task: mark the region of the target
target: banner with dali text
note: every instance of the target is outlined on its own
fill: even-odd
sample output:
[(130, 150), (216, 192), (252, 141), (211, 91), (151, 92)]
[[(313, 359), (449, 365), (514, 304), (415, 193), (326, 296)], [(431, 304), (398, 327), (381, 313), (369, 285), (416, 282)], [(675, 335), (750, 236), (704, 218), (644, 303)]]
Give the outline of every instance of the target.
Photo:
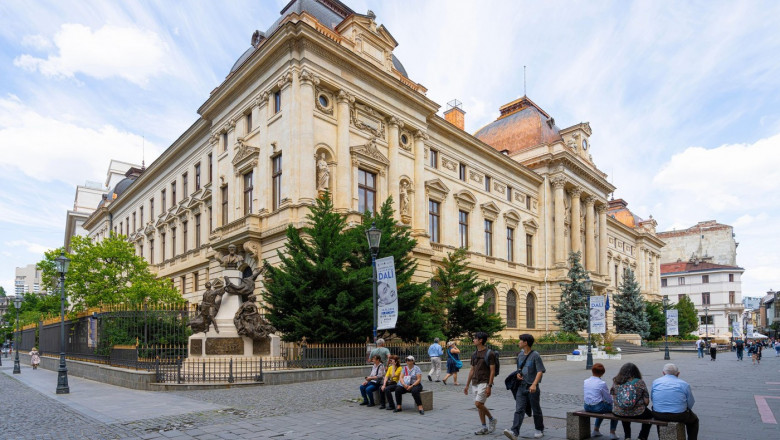
[(605, 296), (590, 296), (590, 317), (591, 333), (598, 334), (604, 334), (606, 331), (606, 321), (605, 300)]
[(394, 266), (394, 258), (391, 256), (376, 260), (377, 282), (377, 330), (395, 329), (398, 316), (398, 301), (396, 277)]
[(678, 309), (666, 310), (666, 319), (667, 335), (679, 335), (678, 320)]

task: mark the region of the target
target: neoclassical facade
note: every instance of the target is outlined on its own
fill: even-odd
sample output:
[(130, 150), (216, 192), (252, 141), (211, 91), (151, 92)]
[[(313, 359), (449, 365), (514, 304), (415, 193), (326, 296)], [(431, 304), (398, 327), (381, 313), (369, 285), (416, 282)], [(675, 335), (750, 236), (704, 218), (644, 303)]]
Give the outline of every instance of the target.
[(608, 195), (616, 190), (593, 162), (588, 144), (592, 129), (586, 122), (560, 130), (552, 118), (526, 96), (501, 107), (501, 117), (472, 135), (463, 130), (465, 114), (457, 104), (438, 117), (439, 105), (426, 97), (426, 88), (410, 79), (393, 52), (398, 43), (373, 13), (359, 14), (337, 0), (296, 0), (289, 3), (269, 30), (252, 34), (251, 45), (198, 111), (201, 117), (119, 195), (102, 205), (84, 224), (94, 238), (105, 228), (127, 236), (160, 276), (170, 278), (192, 302), (199, 298), (206, 280), (221, 276), (217, 258), (232, 243), (245, 251), (246, 270), (266, 259), (275, 263), (287, 225), (302, 226), (309, 207), (324, 189), (332, 191), (335, 207), (353, 223), (361, 221), (362, 211), (375, 209), (389, 196), (394, 197), (398, 223), (410, 226), (419, 243), (413, 252), (418, 262), (417, 281), (428, 282), (445, 255), (461, 246), (469, 249), (469, 263), (483, 279), (498, 283), (498, 289), (486, 298), (508, 325), (504, 335), (516, 337), (519, 331), (541, 334), (558, 329), (552, 307), (560, 301), (560, 281), (565, 281), (569, 251), (581, 251), (597, 292), (614, 290), (614, 267), (632, 267), (642, 274), (642, 292), (650, 297), (658, 294), (658, 256), (664, 243), (655, 236), (653, 219), (630, 226), (611, 214)]

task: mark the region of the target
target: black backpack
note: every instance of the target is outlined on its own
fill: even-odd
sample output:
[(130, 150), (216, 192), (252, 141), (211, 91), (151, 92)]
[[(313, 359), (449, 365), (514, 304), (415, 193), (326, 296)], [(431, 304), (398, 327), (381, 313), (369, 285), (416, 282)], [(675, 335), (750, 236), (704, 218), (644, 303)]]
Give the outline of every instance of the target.
[(491, 351), (495, 352), (495, 370), (494, 377), (498, 377), (498, 376), (500, 372), (500, 362), (499, 360), (500, 356), (500, 352), (497, 350), (490, 350), (492, 349), (488, 348), (485, 355), (485, 362), (489, 370), (489, 358)]

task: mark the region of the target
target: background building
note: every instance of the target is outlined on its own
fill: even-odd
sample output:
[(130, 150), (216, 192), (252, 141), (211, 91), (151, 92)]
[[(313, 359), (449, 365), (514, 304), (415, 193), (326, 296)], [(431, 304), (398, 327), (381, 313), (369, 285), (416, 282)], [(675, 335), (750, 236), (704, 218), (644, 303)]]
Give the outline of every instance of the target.
[(275, 264), (287, 225), (302, 227), (308, 208), (323, 190), (331, 190), (336, 208), (352, 223), (361, 221), (361, 212), (374, 210), (391, 195), (395, 202), (397, 221), (410, 227), (419, 244), (413, 253), (418, 262), (417, 281), (427, 282), (446, 254), (459, 247), (469, 248), (469, 265), (485, 279), (499, 284), (485, 299), (507, 324), (506, 336), (516, 336), (518, 330), (539, 334), (556, 330), (553, 306), (559, 303), (561, 282), (566, 280), (568, 252), (580, 250), (597, 294), (614, 290), (616, 269), (628, 267), (638, 272), (643, 295), (660, 299), (660, 254), (663, 243), (655, 234), (655, 220), (620, 221), (611, 210), (607, 197), (616, 190), (593, 160), (588, 122), (560, 129), (551, 116), (525, 95), (501, 107), (499, 118), (472, 135), (463, 131), (465, 113), (455, 101), (440, 118), (438, 104), (426, 98), (426, 87), (414, 82), (392, 52), (398, 43), (373, 13), (359, 14), (337, 0), (294, 0), (282, 10), (281, 17), (264, 32), (254, 31), (250, 46), (198, 111), (200, 118), (145, 170), (117, 183), (83, 225), (91, 237), (99, 239), (113, 231), (127, 236), (160, 277), (170, 277), (186, 298), (196, 301), (206, 281), (222, 275), (217, 257), (233, 243), (246, 253), (245, 272), (266, 260)]
[(695, 258), (702, 262), (706, 262), (732, 266), (737, 266), (736, 253), (739, 243), (736, 241), (732, 226), (721, 224), (714, 220), (700, 222), (688, 229), (659, 232), (657, 236), (667, 243), (661, 251), (661, 263), (671, 263), (681, 261), (687, 261)]
[(23, 267), (16, 267), (15, 272), (15, 286), (14, 293), (18, 295), (25, 293), (32, 293), (45, 294), (47, 292), (41, 288), (41, 271), (37, 269), (36, 264), (29, 264)]

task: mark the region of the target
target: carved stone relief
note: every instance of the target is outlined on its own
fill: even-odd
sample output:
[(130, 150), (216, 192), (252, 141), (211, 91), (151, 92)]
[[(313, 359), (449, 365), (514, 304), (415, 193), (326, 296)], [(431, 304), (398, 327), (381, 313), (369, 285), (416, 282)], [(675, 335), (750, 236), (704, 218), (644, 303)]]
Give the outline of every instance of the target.
[(353, 125), (358, 129), (369, 132), (378, 138), (385, 139), (385, 126), (384, 117), (371, 107), (355, 102), (351, 109), (351, 116)]
[(483, 175), (474, 171), (470, 171), (470, 179), (478, 183), (482, 183), (483, 181)]

